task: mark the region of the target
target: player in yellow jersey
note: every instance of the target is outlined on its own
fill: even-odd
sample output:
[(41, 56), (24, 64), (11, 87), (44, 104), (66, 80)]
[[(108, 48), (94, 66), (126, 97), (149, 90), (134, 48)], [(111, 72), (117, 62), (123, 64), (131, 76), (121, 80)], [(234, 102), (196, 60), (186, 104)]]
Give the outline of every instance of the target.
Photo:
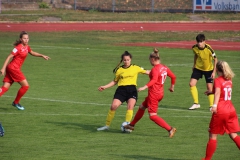
[[(207, 89), (208, 91), (212, 91), (213, 85), (213, 78), (215, 77), (216, 69), (217, 59), (216, 55), (214, 51), (211, 47), (210, 45), (206, 44), (205, 39), (205, 35), (203, 34), (198, 34), (196, 38), (197, 44), (195, 44), (192, 48), (194, 55), (194, 59), (193, 70), (189, 84), (190, 85), (190, 89), (193, 99), (194, 103), (193, 104), (189, 109), (189, 110), (193, 110), (199, 108), (200, 108), (200, 106), (198, 98), (198, 91), (196, 85), (199, 79), (204, 75), (206, 83)], [(208, 96), (210, 108), (213, 104), (214, 94)]]
[[(96, 130), (100, 131), (104, 130), (108, 130), (111, 123), (114, 117), (115, 113), (117, 109), (122, 103), (126, 101), (127, 103), (127, 110), (125, 120), (126, 122), (130, 122), (132, 118), (133, 114), (133, 109), (136, 103), (138, 97), (138, 93), (136, 88), (137, 84), (137, 78), (139, 73), (144, 74), (149, 74), (149, 71), (144, 69), (139, 66), (132, 64), (131, 63), (132, 55), (127, 51), (125, 51), (121, 56), (121, 60), (120, 62), (114, 70), (115, 76), (114, 80), (105, 85), (98, 88), (99, 91), (102, 91), (115, 85), (118, 84), (118, 88), (116, 89), (110, 109), (108, 113), (105, 126), (99, 128)], [(123, 61), (123, 66), (118, 66), (122, 63)]]

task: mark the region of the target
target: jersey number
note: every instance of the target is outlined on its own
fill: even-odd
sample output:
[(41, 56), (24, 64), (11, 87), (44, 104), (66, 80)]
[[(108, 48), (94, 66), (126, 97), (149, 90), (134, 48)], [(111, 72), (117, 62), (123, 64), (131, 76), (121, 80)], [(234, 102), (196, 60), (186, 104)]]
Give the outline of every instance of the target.
[(225, 101), (230, 100), (231, 100), (231, 98), (232, 88), (224, 88), (224, 93), (225, 91), (224, 96), (225, 94), (224, 99)]
[(167, 77), (167, 72), (164, 72), (161, 74), (162, 78), (162, 83), (163, 85)]

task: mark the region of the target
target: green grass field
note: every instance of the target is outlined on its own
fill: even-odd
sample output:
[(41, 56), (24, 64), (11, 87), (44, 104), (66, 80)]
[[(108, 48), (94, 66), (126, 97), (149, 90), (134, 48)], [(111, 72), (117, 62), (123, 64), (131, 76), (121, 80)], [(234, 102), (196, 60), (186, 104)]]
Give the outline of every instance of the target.
[[(30, 45), (33, 50), (50, 56), (52, 60), (46, 61), (29, 55), (22, 68), (30, 85), (30, 89), (21, 100), (21, 104), (26, 107), (24, 111), (19, 111), (11, 105), (19, 88), (19, 84), (14, 84), (6, 94), (1, 97), (0, 112), (0, 119), (6, 131), (5, 136), (0, 138), (0, 160), (100, 160), (104, 159), (115, 160), (199, 160), (204, 156), (206, 144), (208, 140), (208, 126), (211, 115), (209, 111), (207, 97), (203, 94), (206, 89), (204, 79), (199, 80), (198, 86), (201, 108), (193, 111), (187, 110), (193, 103), (188, 86), (193, 60), (193, 54), (191, 50), (179, 49), (159, 48), (162, 62), (170, 67), (177, 77), (177, 81), (174, 94), (167, 91), (170, 84), (169, 78), (165, 85), (165, 97), (159, 105), (159, 115), (178, 130), (174, 138), (169, 139), (166, 131), (155, 124), (148, 118), (147, 111), (143, 118), (136, 126), (134, 131), (129, 134), (120, 133), (120, 125), (125, 120), (126, 104), (122, 105), (117, 111), (109, 131), (99, 132), (95, 129), (104, 125), (107, 113), (109, 109), (116, 86), (101, 92), (96, 89), (101, 85), (105, 85), (114, 78), (112, 71), (119, 61), (122, 53), (127, 49), (133, 56), (132, 63), (137, 64), (147, 69), (152, 69), (147, 57), (152, 51), (152, 47), (129, 47), (114, 45), (123, 42), (135, 42), (163, 40), (193, 40), (197, 33), (165, 33), (139, 32), (58, 32), (30, 33)], [(233, 81), (233, 87), (232, 99), (239, 116), (240, 110), (240, 70), (239, 66), (240, 58), (239, 51), (216, 51), (218, 59), (228, 61), (236, 75)], [(226, 134), (218, 137), (218, 148), (212, 160), (236, 160), (239, 155), (239, 150)], [(12, 49), (12, 44), (18, 37), (19, 33), (6, 33), (0, 32), (0, 62), (1, 68), (5, 59)], [(207, 37), (212, 39), (222, 37), (235, 37), (240, 32), (226, 32), (222, 33), (206, 32)], [(139, 99), (134, 110), (135, 115), (139, 105), (147, 94), (147, 90), (139, 93)], [(138, 87), (148, 82), (148, 76), (140, 75), (138, 79)]]

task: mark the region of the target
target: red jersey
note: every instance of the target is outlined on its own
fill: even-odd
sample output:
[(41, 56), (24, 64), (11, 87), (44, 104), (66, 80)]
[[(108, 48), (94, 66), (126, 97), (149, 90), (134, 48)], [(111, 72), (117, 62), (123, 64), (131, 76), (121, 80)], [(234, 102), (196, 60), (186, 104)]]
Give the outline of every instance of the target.
[(8, 64), (8, 68), (15, 69), (20, 69), (29, 52), (31, 52), (31, 50), (30, 46), (26, 45), (28, 46), (22, 46), (24, 45), (20, 44), (16, 46), (15, 47), (12, 51), (11, 54), (15, 56), (13, 57), (12, 61)]
[(231, 80), (227, 80), (222, 77), (222, 76), (219, 77), (214, 80), (214, 89), (216, 88), (220, 88), (221, 94), (220, 93), (220, 97), (217, 107), (217, 114), (223, 114), (233, 112), (235, 111), (235, 109), (231, 101), (232, 86), (232, 82)]
[(147, 84), (148, 88), (148, 92), (150, 93), (157, 94), (164, 94), (164, 88), (163, 86), (167, 76), (171, 78), (171, 84), (175, 85), (176, 77), (174, 74), (168, 67), (161, 64), (159, 64), (154, 66), (149, 74), (150, 81)]

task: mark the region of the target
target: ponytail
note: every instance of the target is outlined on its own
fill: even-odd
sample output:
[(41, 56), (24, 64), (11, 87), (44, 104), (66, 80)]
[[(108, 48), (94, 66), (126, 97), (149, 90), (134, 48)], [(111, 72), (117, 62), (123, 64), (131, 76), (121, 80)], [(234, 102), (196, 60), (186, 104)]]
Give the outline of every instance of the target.
[(120, 61), (117, 65), (113, 70), (113, 73), (115, 73), (119, 66), (122, 62), (122, 60), (120, 60)]

